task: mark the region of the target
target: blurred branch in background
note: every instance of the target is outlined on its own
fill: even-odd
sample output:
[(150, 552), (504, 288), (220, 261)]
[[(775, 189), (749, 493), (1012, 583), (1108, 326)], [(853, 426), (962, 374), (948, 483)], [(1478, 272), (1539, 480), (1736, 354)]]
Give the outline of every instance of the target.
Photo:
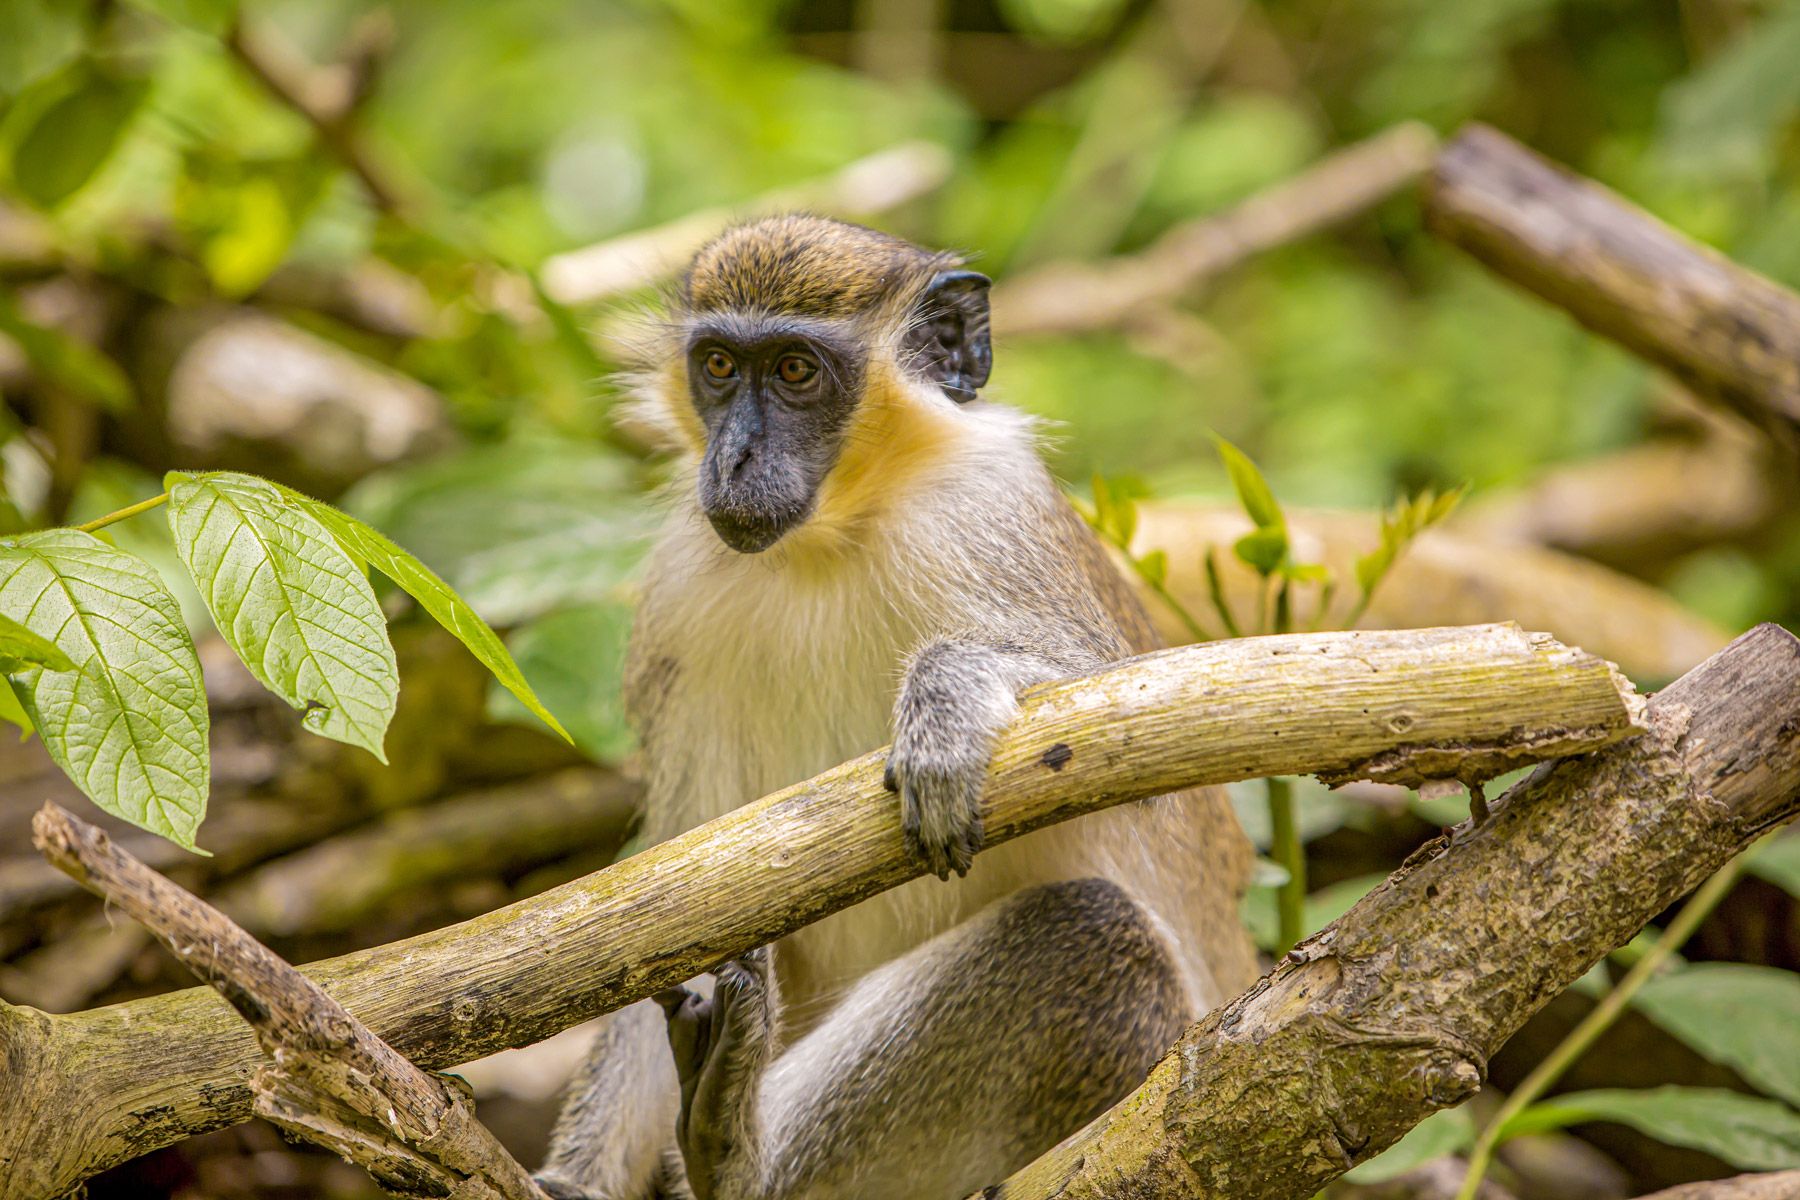
[(848, 218), (871, 218), (936, 189), (949, 177), (953, 159), (943, 147), (927, 142), (908, 142), (855, 161), (827, 178), (754, 197), (730, 208), (701, 211), (657, 227), (550, 257), (541, 271), (546, 291), (564, 304), (591, 304), (648, 287), (678, 271), (700, 246), (734, 220), (785, 210), (804, 210)]
[(1062, 263), (1048, 265), (1002, 282), (994, 294), (994, 327), (999, 335), (1046, 335), (1088, 332), (1119, 327), (1144, 308), (1176, 302), (1211, 278), (1267, 250), (1355, 217), (1421, 178), (1431, 165), (1437, 137), (1427, 126), (1407, 123), (1340, 151), (1291, 178), (1263, 190), (1224, 213), (1196, 219), (1168, 231), (1143, 250), (1094, 264)]
[(1465, 130), (1444, 148), (1430, 177), (1425, 209), (1428, 228), (1477, 257), (1493, 270), (1569, 311), (1584, 324), (1670, 372), (1700, 394), (1717, 399), (1780, 437), (1789, 448), (1800, 452), (1800, 296), (1686, 237), (1596, 183), (1554, 165), (1496, 130), (1478, 125)]

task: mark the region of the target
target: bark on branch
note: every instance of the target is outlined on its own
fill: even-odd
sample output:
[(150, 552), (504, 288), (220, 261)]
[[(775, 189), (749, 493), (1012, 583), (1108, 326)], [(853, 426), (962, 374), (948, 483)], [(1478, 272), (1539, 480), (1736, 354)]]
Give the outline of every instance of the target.
[(48, 801), (33, 820), (33, 843), (54, 865), (146, 927), (184, 963), (226, 999), (250, 1025), (269, 1061), (251, 1077), (255, 1112), (299, 1138), (319, 1143), (369, 1171), (388, 1191), (401, 1196), (454, 1196), (470, 1200), (544, 1200), (544, 1193), (475, 1116), (472, 1099), (449, 1081), (421, 1070), (373, 1034), (323, 990), (218, 911), (113, 845), (104, 832)]
[[(1120, 663), (1088, 677), (1034, 689), (994, 758), (985, 799), (989, 843), (1110, 805), (1206, 783), (1299, 772), (1415, 783), (1426, 778), (1487, 776), (1525, 761), (1590, 750), (1634, 733), (1641, 703), (1608, 663), (1511, 625), (1472, 628), (1284, 636), (1187, 647)], [(454, 927), (308, 966), (305, 973), (402, 1053), (425, 1067), (444, 1067), (534, 1040), (641, 997), (919, 874), (903, 850), (897, 800), (883, 788), (880, 751), (764, 799), (598, 873)], [(64, 1017), (0, 1006), (0, 1035), (10, 1076), (0, 1091), (0, 1199), (56, 1196), (95, 1171), (181, 1137), (241, 1121), (251, 1113), (246, 1077), (258, 1054), (245, 1028), (208, 990), (194, 989)]]
[(1432, 842), (1340, 920), (1304, 942), (1255, 987), (1195, 1025), (1154, 1069), (1146, 1083), (1107, 1114), (987, 1195), (990, 1200), (1116, 1200), (1127, 1197), (1283, 1200), (1312, 1194), (1350, 1167), (1382, 1151), (1431, 1112), (1460, 1103), (1480, 1087), (1489, 1058), (1526, 1019), (1661, 911), (1773, 827), (1800, 814), (1800, 639), (1772, 624), (1752, 631), (1650, 700), (1646, 736), (1539, 770), (1509, 792), (1487, 824)]
[(1426, 227), (1475, 256), (1491, 269), (1569, 311), (1581, 323), (1667, 370), (1700, 394), (1715, 398), (1781, 436), (1791, 446), (1800, 446), (1800, 296), (1686, 238), (1613, 192), (1550, 163), (1492, 128), (1475, 124), (1442, 149), (1426, 188)]

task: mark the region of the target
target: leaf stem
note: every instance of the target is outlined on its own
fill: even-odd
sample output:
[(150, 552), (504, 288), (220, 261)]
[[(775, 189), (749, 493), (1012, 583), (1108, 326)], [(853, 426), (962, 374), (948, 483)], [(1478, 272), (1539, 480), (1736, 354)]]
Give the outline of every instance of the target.
[(1286, 954), (1305, 935), (1304, 908), (1307, 885), (1304, 849), (1299, 836), (1291, 785), (1285, 777), (1266, 778), (1268, 808), (1271, 821), (1271, 856), (1288, 874), (1277, 892), (1278, 932), (1276, 949), (1278, 954)]
[(75, 527), (80, 531), (92, 533), (113, 524), (151, 510), (162, 505), (168, 501), (170, 494), (166, 491), (158, 495), (95, 519)]
[(1570, 1033), (1531, 1071), (1484, 1126), (1470, 1154), (1469, 1167), (1455, 1200), (1474, 1200), (1508, 1124), (1544, 1094), (1623, 1013), (1637, 993), (1685, 943), (1742, 876), (1749, 853), (1739, 855), (1705, 882), (1671, 921), (1652, 947)]

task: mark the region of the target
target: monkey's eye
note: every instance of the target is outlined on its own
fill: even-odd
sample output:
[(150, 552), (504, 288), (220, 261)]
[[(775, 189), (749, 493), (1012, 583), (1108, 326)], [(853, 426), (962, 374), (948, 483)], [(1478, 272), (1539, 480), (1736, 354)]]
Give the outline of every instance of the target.
[(789, 384), (800, 384), (810, 379), (817, 372), (817, 366), (806, 357), (796, 354), (788, 354), (779, 359), (776, 365), (776, 371), (781, 380)]
[(729, 378), (736, 374), (736, 365), (730, 356), (721, 351), (716, 350), (709, 353), (705, 359), (703, 365), (706, 372), (712, 378), (721, 380)]

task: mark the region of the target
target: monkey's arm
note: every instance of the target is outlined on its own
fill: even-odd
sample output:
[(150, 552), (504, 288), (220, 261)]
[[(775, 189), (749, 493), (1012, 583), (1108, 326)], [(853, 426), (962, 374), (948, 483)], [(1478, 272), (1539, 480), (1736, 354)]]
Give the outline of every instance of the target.
[(984, 838), (978, 799), (995, 740), (1018, 711), (1017, 694), (1028, 686), (1074, 675), (1099, 663), (1069, 654), (1051, 654), (996, 638), (961, 636), (933, 641), (909, 659), (896, 703), (893, 742), (885, 773), (887, 786), (901, 794), (904, 832), (910, 852), (941, 879), (966, 874)]
[(556, 1200), (647, 1200), (664, 1195), (668, 1186), (664, 1159), (674, 1151), (676, 1122), (680, 1101), (676, 1073), (670, 1058), (663, 1014), (653, 1002), (646, 1000), (603, 1016), (597, 1037), (569, 1085), (538, 1182)]

